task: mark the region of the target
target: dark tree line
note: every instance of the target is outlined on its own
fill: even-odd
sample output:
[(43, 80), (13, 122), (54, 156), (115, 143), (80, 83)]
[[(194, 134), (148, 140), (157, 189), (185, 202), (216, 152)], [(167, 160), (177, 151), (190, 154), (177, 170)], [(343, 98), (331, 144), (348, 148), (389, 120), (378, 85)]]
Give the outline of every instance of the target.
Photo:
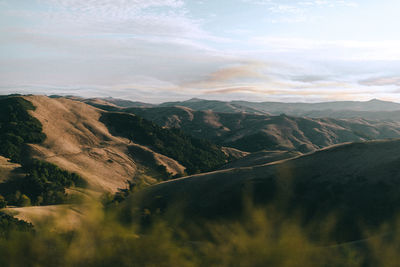
[(185, 134), (180, 129), (169, 129), (163, 128), (149, 121), (138, 116), (125, 113), (108, 112), (102, 114), (101, 121), (106, 124), (115, 135), (126, 137), (133, 142), (151, 147), (155, 151), (172, 158), (184, 165), (188, 174), (191, 174), (213, 170), (227, 162), (227, 156), (221, 151), (219, 147), (206, 140), (194, 138)]
[(21, 162), (24, 146), (28, 143), (42, 143), (46, 137), (44, 133), (42, 133), (42, 126), (40, 122), (29, 114), (29, 110), (34, 110), (34, 106), (28, 101), (20, 97), (7, 97), (3, 98), (0, 98), (0, 154), (10, 159), (14, 162)]

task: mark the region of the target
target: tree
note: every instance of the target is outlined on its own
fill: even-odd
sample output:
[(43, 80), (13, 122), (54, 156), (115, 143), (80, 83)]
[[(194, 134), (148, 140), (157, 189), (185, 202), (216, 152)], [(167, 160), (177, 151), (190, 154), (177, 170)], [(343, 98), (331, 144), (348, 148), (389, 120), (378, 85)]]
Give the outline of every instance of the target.
[(7, 205), (7, 201), (5, 199), (1, 194), (0, 197), (0, 208), (5, 208)]
[(20, 206), (24, 207), (29, 206), (31, 205), (31, 201), (29, 197), (27, 195), (23, 194), (20, 197), (18, 202), (19, 206)]

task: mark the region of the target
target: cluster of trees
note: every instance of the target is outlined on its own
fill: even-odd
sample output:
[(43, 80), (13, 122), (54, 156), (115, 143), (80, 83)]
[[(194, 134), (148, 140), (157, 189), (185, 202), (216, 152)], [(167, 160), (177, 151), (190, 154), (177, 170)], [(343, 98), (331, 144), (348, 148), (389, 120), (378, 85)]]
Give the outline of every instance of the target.
[(5, 213), (1, 212), (0, 213), (0, 239), (9, 238), (11, 233), (20, 232), (32, 233), (34, 232), (34, 228), (32, 224), (21, 220), (19, 220)]
[(227, 162), (227, 156), (221, 151), (219, 147), (206, 140), (194, 138), (185, 134), (180, 129), (169, 129), (163, 128), (141, 117), (125, 113), (106, 112), (101, 116), (101, 121), (106, 124), (115, 135), (122, 136), (127, 138), (136, 143), (148, 146), (157, 152), (173, 158), (185, 166), (188, 174), (193, 174), (213, 170)]
[(31, 143), (40, 143), (44, 141), (46, 136), (42, 131), (42, 124), (28, 113), (36, 108), (30, 102), (19, 96), (12, 95), (0, 97), (0, 155), (9, 158), (14, 162), (21, 163), (24, 170), (27, 174), (22, 177), (16, 177), (0, 184), (0, 208), (10, 205), (22, 206), (58, 204), (66, 201), (67, 197), (64, 188), (73, 186), (82, 187), (86, 186), (86, 182), (81, 177), (76, 174), (61, 170), (56, 165), (24, 157), (26, 144)]
[(108, 192), (104, 194), (103, 195), (101, 200), (104, 207), (107, 208), (113, 208), (120, 203), (124, 202), (131, 194), (147, 186), (140, 181), (133, 181), (127, 180), (126, 182), (128, 187), (124, 188), (119, 188), (117, 192), (114, 194)]
[(260, 151), (265, 149), (266, 150), (278, 150), (282, 148), (279, 145), (276, 140), (274, 140), (271, 136), (266, 133), (262, 132), (261, 132), (256, 133), (251, 135), (245, 136), (239, 139), (229, 143), (226, 143), (227, 146), (235, 148), (243, 151), (254, 152)]
[(0, 98), (0, 154), (10, 159), (14, 162), (21, 162), (22, 151), (26, 143), (41, 143), (46, 137), (44, 133), (42, 133), (42, 126), (40, 122), (29, 114), (29, 110), (34, 110), (34, 106), (28, 101), (20, 97), (14, 96), (8, 97)]
[(87, 185), (85, 180), (78, 175), (61, 169), (55, 165), (50, 163), (37, 160), (34, 159), (28, 164), (24, 166), (27, 176), (15, 178), (0, 184), (0, 192), (7, 204), (21, 206), (59, 204), (63, 203), (68, 199), (64, 188), (73, 186), (80, 187), (84, 187)]

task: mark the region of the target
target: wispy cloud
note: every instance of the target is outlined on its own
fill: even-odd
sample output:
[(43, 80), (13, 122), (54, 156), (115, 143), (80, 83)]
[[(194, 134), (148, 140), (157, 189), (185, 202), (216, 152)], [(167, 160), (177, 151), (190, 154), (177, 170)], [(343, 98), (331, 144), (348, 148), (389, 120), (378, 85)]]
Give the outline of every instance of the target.
[[(239, 0), (234, 4), (229, 0), (214, 1), (158, 0), (0, 0), (0, 79), (1, 93), (10, 88), (15, 91), (60, 93), (68, 91), (85, 95), (117, 96), (149, 101), (185, 99), (194, 96), (224, 99), (275, 100), (326, 100), (352, 97), (359, 99), (396, 97), (399, 85), (400, 51), (400, 41), (396, 40), (396, 31), (389, 27), (396, 24), (397, 13), (392, 14), (390, 20), (384, 21), (390, 10), (386, 9), (380, 21), (375, 18), (375, 8), (363, 9), (367, 3), (359, 0)], [(387, 31), (393, 33), (373, 38), (371, 33), (380, 33)], [(359, 38), (355, 37), (363, 28), (366, 34)], [(359, 8), (364, 12), (351, 12), (353, 8)], [(280, 22), (297, 22), (307, 23), (289, 24)]]
[(307, 1), (295, 0), (242, 0), (243, 2), (261, 5), (264, 5), (272, 7), (278, 7), (280, 6), (285, 8), (279, 9), (283, 11), (285, 10), (290, 12), (294, 9), (290, 8), (291, 7), (303, 8), (303, 9), (315, 7), (327, 7), (332, 8), (340, 6), (351, 7), (356, 7), (360, 5), (356, 1), (344, 0), (311, 0)]
[(396, 86), (400, 86), (400, 76), (395, 76), (397, 77), (383, 77), (371, 78), (364, 80), (360, 81), (360, 84), (368, 86), (392, 86), (390, 85)]
[(205, 82), (215, 83), (216, 82), (231, 82), (238, 79), (261, 78), (263, 76), (260, 70), (266, 66), (266, 64), (261, 62), (247, 62), (243, 64), (237, 64), (233, 66), (226, 66), (208, 75), (208, 76)]
[(327, 8), (350, 7), (354, 8), (360, 6), (357, 2), (345, 0), (315, 0), (311, 1), (275, 0), (242, 0), (243, 2), (253, 4), (259, 5), (266, 6), (271, 13), (277, 15), (267, 20), (273, 23), (285, 23), (302, 22), (319, 19), (320, 17), (309, 11), (317, 9)]
[(187, 14), (183, 1), (175, 0), (151, 0), (147, 1), (141, 0), (91, 0), (87, 1), (73, 0), (50, 0), (51, 8), (48, 14), (48, 19), (57, 25), (63, 25), (65, 30), (72, 30), (68, 33), (97, 34), (107, 33), (112, 34), (156, 35), (160, 36), (200, 38), (207, 35), (201, 28), (198, 21), (190, 18)]
[(400, 51), (398, 48), (400, 45), (400, 40), (363, 41), (349, 40), (330, 40), (301, 38), (288, 38), (265, 36), (259, 36), (248, 39), (248, 43), (255, 46), (262, 47), (265, 52), (276, 53), (288, 53), (301, 55), (310, 59), (315, 58), (321, 58), (337, 60), (345, 60), (350, 61), (357, 60), (361, 61), (386, 60), (391, 61), (400, 60)]

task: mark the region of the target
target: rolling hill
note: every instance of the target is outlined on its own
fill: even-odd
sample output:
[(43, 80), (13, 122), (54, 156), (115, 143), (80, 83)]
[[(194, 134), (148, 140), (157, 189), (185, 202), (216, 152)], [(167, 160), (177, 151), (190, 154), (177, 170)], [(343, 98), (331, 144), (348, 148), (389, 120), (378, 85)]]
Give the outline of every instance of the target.
[(365, 111), (369, 112), (390, 111), (400, 111), (400, 104), (394, 102), (384, 101), (376, 99), (371, 99), (373, 100), (363, 102), (361, 101), (339, 101), (316, 103), (292, 103), (270, 102), (261, 102), (259, 103), (243, 101), (232, 101), (232, 104), (235, 104), (253, 108), (258, 110), (262, 112), (269, 112), (273, 114), (277, 114), (284, 113), (288, 115), (292, 115), (297, 114), (302, 115), (307, 112), (320, 111)]
[(283, 114), (291, 116), (317, 118), (333, 118), (340, 119), (361, 118), (369, 120), (400, 121), (400, 104), (398, 103), (373, 99), (369, 101), (338, 101), (315, 103), (297, 103), (271, 102), (227, 101), (208, 100), (195, 98), (186, 101), (168, 102), (157, 104), (153, 104), (124, 100), (109, 98), (93, 98), (91, 99), (79, 99), (82, 101), (100, 108), (108, 110), (116, 110), (122, 108), (139, 108), (172, 107), (186, 107), (195, 111), (209, 111), (221, 113), (244, 113), (260, 115), (279, 115)]
[[(198, 111), (202, 111), (209, 110), (214, 112), (237, 113), (248, 113), (252, 114), (277, 115), (284, 114), (292, 116), (304, 116), (314, 118), (321, 118), (325, 117), (336, 118), (354, 118), (377, 119), (382, 119), (391, 121), (400, 119), (400, 104), (398, 103), (375, 99), (368, 101), (339, 101), (315, 103), (294, 103), (272, 102), (259, 102), (237, 101), (229, 101), (231, 102), (198, 99), (194, 98), (186, 101), (176, 102), (168, 102), (158, 105), (158, 107), (166, 107), (183, 106)], [(131, 105), (131, 107), (140, 107)]]
[(259, 165), (263, 165), (265, 164), (283, 160), (292, 158), (297, 157), (303, 155), (299, 152), (291, 151), (261, 151), (257, 152), (251, 153), (231, 162), (228, 163), (219, 169), (227, 169), (245, 167), (251, 167)]
[[(6, 212), (34, 223), (53, 215), (62, 221), (68, 222), (70, 213), (76, 221), (76, 201), (98, 199), (100, 194), (107, 192), (114, 193), (127, 187), (127, 181), (144, 186), (186, 174), (218, 168), (227, 162), (233, 154), (242, 155), (233, 149), (220, 148), (206, 141), (195, 139), (175, 130), (164, 129), (148, 121), (131, 114), (101, 110), (85, 103), (80, 99), (60, 97), (30, 96), (5, 96), (0, 99), (1, 103), (0, 130), (1, 139), (0, 160), (0, 192), (3, 206), (4, 200), (10, 205), (22, 206), (21, 208), (7, 207)], [(66, 210), (58, 204), (71, 203)], [(28, 207), (35, 204), (42, 207)]]
[[(4, 146), (2, 151), (20, 163), (12, 163), (7, 157), (0, 157), (0, 192), (10, 204), (22, 207), (8, 207), (2, 211), (39, 226), (47, 218), (56, 217), (55, 229), (75, 231), (86, 216), (90, 216), (90, 206), (76, 204), (102, 200), (106, 212), (110, 212), (125, 224), (138, 220), (142, 222), (140, 230), (143, 235), (164, 214), (173, 216), (164, 222), (174, 229), (173, 234), (192, 229), (185, 242), (196, 248), (199, 244), (192, 237), (206, 229), (208, 225), (242, 225), (249, 214), (248, 209), (253, 206), (264, 209), (269, 216), (278, 216), (276, 223), (295, 220), (316, 245), (329, 249), (332, 244), (352, 242), (362, 244), (365, 237), (365, 229), (377, 229), (384, 223), (394, 220), (400, 210), (400, 174), (398, 166), (400, 162), (400, 139), (373, 141), (369, 139), (400, 137), (399, 123), (395, 121), (376, 121), (361, 119), (308, 118), (283, 115), (271, 115), (230, 112), (221, 113), (208, 110), (198, 111), (185, 107), (122, 108), (104, 100), (87, 100), (59, 97), (26, 96), (0, 99), (6, 103), (0, 126)], [(8, 195), (9, 181), (14, 179), (24, 181)], [(333, 230), (326, 237), (319, 234), (328, 221)], [(15, 125), (21, 126), (24, 131), (15, 131)], [(8, 216), (6, 220), (22, 223)], [(64, 201), (63, 192), (71, 196)], [(80, 186), (82, 179), (89, 184)], [(183, 178), (176, 178), (187, 174), (194, 174)], [(26, 188), (35, 189), (28, 192)]]
[(207, 139), (213, 142), (224, 146), (236, 148), (243, 151), (254, 152), (262, 150), (294, 150), (302, 152), (308, 152), (339, 143), (400, 137), (400, 122), (395, 122), (359, 119), (342, 119), (298, 117), (283, 115), (274, 116), (243, 113), (221, 113), (209, 111), (197, 111), (184, 107), (159, 107), (155, 108), (132, 108), (124, 109), (125, 112), (131, 112), (148, 119), (163, 127), (170, 128), (178, 128), (190, 135)]
[[(47, 137), (43, 143), (30, 145), (30, 152), (33, 157), (55, 164), (62, 168), (79, 174), (87, 180), (92, 187), (98, 190), (115, 191), (119, 188), (125, 187), (126, 180), (134, 177), (139, 168), (130, 155), (127, 139), (116, 137), (110, 134), (106, 126), (99, 122), (101, 111), (93, 107), (83, 103), (63, 98), (52, 99), (40, 96), (30, 96), (25, 98), (32, 103), (36, 108), (31, 114), (40, 121), (43, 126), (43, 131)], [(176, 172), (182, 172), (184, 168), (181, 166), (177, 168), (171, 165), (170, 169)], [(160, 159), (160, 162), (169, 162), (174, 160), (163, 161), (164, 157), (157, 155)], [(132, 147), (136, 144), (130, 144)]]
[[(1, 102), (20, 103), (19, 109), (11, 107), (16, 104), (2, 105), (4, 121), (1, 125), (4, 145), (1, 147), (5, 156), (11, 155), (17, 160), (24, 154), (22, 161), (28, 167), (32, 158), (51, 163), (60, 168), (79, 175), (85, 179), (93, 190), (116, 192), (120, 188), (126, 188), (126, 181), (139, 177), (144, 177), (150, 184), (158, 179), (167, 179), (171, 176), (183, 176), (188, 166), (190, 171), (204, 171), (206, 161), (208, 170), (218, 167), (226, 163), (228, 155), (219, 148), (207, 142), (189, 137), (180, 132), (164, 129), (148, 121), (131, 114), (106, 112), (78, 100), (61, 97), (30, 96), (2, 97)], [(123, 132), (119, 132), (119, 123), (123, 120), (134, 123), (129, 127), (125, 127)], [(10, 176), (12, 168), (4, 165), (3, 180)], [(10, 117), (8, 109), (18, 111), (21, 115), (14, 115)], [(177, 149), (178, 145), (185, 148), (180, 153)], [(8, 122), (11, 117), (17, 122)], [(183, 161), (187, 166), (182, 165), (178, 160)], [(20, 125), (17, 130), (14, 125)], [(129, 136), (125, 135), (128, 130)]]
[(207, 219), (239, 219), (244, 213), (244, 198), (250, 197), (255, 205), (272, 205), (288, 216), (293, 214), (300, 215), (301, 221), (305, 224), (322, 222), (324, 218), (336, 215), (335, 232), (334, 237), (336, 241), (343, 242), (361, 239), (361, 227), (376, 227), (397, 215), (400, 205), (400, 172), (398, 167), (400, 160), (400, 140), (378, 141), (338, 145), (306, 155), (291, 159), (259, 166), (236, 168), (201, 174), (166, 182), (152, 186), (132, 196), (127, 209), (139, 206), (152, 212), (159, 210), (165, 211), (172, 208), (179, 203), (185, 223)]

